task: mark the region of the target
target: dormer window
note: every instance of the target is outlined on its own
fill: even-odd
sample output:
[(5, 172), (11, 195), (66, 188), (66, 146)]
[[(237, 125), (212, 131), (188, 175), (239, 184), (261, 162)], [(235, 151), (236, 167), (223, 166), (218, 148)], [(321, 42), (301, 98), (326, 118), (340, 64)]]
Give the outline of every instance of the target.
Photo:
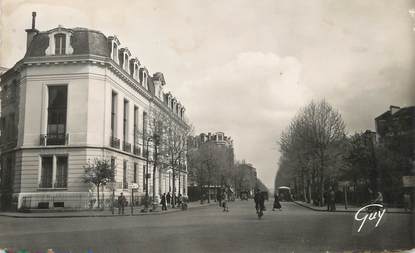
[(66, 35), (61, 33), (54, 35), (55, 39), (55, 55), (64, 55), (66, 51)]
[(124, 67), (123, 65), (124, 70), (128, 71), (128, 62), (129, 64), (128, 57), (128, 56), (125, 52), (124, 54)]
[(59, 27), (49, 31), (48, 38), (49, 36), (49, 45), (46, 49), (45, 52), (46, 55), (68, 55), (73, 54), (73, 49), (71, 43), (71, 37), (73, 32), (71, 29), (67, 29), (60, 26)]
[(109, 43), (109, 47), (111, 50), (110, 56), (114, 62), (119, 63), (118, 55), (119, 53), (119, 49), (120, 43), (117, 37), (115, 36), (110, 36), (109, 38), (108, 36)]
[(134, 79), (138, 80), (138, 78), (139, 68), (137, 64), (134, 64), (134, 76), (133, 74)]
[(147, 82), (147, 77), (148, 79), (147, 74), (146, 72), (143, 72), (143, 86), (147, 89), (148, 89)]
[(117, 61), (118, 51), (117, 44), (115, 43), (113, 43), (112, 52), (112, 57), (114, 61), (119, 62)]

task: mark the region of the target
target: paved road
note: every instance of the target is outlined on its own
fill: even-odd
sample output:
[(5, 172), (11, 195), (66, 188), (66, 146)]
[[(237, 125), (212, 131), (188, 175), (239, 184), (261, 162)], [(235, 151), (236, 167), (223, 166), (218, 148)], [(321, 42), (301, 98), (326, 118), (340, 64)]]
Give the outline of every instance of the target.
[(260, 221), (256, 216), (252, 201), (237, 201), (230, 204), (230, 213), (222, 212), (218, 206), (212, 206), (163, 215), (127, 217), (67, 218), (45, 219), (21, 219), (0, 217), (0, 247), (11, 247), (15, 249), (44, 250), (49, 248), (74, 252), (86, 252), (89, 248), (93, 253), (138, 252), (251, 252), (312, 252), (333, 251), (357, 249), (374, 249), (378, 250), (389, 249), (409, 249), (414, 242), (411, 238), (413, 232), (411, 216), (403, 214), (385, 214), (380, 226), (370, 233), (360, 233), (355, 235), (353, 223), (353, 214), (347, 213), (335, 213), (317, 212), (298, 206), (293, 203), (283, 203), (283, 211), (277, 212), (267, 211)]

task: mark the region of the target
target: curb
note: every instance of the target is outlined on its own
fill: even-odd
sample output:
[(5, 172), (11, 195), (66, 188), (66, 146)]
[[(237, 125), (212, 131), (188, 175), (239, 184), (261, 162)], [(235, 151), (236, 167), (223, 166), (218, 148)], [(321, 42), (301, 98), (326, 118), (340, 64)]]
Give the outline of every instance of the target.
[[(137, 216), (158, 215), (164, 215), (172, 213), (180, 212), (184, 212), (184, 211), (178, 208), (166, 212), (160, 211), (144, 213), (138, 212), (133, 214), (129, 213), (124, 215), (112, 214), (105, 214), (101, 215), (97, 214), (73, 215), (60, 215), (50, 216), (44, 215), (26, 216), (22, 215), (8, 214), (0, 213), (0, 217), (21, 218), (89, 218), (110, 217), (118, 217), (133, 216)], [(212, 203), (206, 205), (192, 206), (188, 207), (188, 210), (206, 207), (213, 205)], [(77, 212), (73, 212), (71, 213), (75, 213)]]
[[(298, 205), (314, 211), (321, 212), (326, 212), (330, 213), (326, 210), (323, 210), (314, 208), (296, 201), (293, 201), (294, 203)], [(386, 210), (386, 213), (401, 214), (414, 214), (414, 213), (402, 211), (390, 211)], [(333, 213), (339, 212), (340, 213), (354, 213), (357, 211), (349, 210), (337, 210)]]

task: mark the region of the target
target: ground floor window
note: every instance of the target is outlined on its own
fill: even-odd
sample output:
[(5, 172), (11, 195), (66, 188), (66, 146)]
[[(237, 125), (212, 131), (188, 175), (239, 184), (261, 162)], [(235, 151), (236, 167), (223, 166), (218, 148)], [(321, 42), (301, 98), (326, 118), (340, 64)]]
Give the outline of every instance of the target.
[(68, 164), (68, 158), (65, 156), (58, 156), (57, 159), (56, 178), (56, 183), (55, 187), (58, 188), (67, 188), (67, 182)]
[(123, 165), (123, 189), (128, 189), (127, 176), (127, 161), (124, 160)]
[(137, 163), (134, 163), (134, 172), (133, 179), (133, 183), (137, 183), (137, 170), (138, 168)]
[(60, 156), (54, 155), (49, 156), (41, 156), (41, 162), (40, 179), (39, 188), (67, 188), (68, 170), (68, 157), (59, 155)]

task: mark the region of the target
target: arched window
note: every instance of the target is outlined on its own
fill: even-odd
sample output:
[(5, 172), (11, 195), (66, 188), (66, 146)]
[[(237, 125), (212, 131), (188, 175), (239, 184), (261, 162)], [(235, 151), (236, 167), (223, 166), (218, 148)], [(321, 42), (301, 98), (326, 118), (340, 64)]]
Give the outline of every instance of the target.
[(57, 35), (56, 33), (54, 37), (55, 41), (55, 55), (62, 55), (66, 54), (66, 35), (62, 33), (58, 33)]

